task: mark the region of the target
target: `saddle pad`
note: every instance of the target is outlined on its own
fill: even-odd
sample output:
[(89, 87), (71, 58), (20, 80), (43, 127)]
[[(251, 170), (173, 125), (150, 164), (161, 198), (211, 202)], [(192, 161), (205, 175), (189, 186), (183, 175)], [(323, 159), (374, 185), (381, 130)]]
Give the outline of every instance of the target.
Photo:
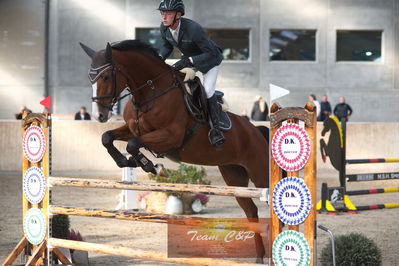
[[(184, 101), (187, 109), (190, 114), (195, 120), (203, 123), (208, 125), (210, 123), (204, 119), (204, 115), (203, 114), (192, 102), (191, 95), (187, 94), (184, 94)], [(222, 131), (229, 131), (232, 127), (232, 123), (230, 118), (227, 112), (225, 112), (221, 111), (220, 115), (220, 119), (219, 126)]]

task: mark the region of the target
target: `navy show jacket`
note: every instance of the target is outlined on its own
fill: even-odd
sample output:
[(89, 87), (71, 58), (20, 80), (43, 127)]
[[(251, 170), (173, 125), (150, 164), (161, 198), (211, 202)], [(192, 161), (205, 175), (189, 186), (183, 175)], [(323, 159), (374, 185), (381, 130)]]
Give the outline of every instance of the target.
[(180, 21), (181, 24), (178, 36), (178, 43), (174, 40), (168, 27), (164, 26), (161, 22), (160, 30), (163, 41), (163, 45), (160, 50), (160, 54), (164, 59), (168, 58), (173, 50), (173, 47), (176, 47), (182, 52), (185, 57), (191, 57), (193, 60), (193, 64), (196, 69), (203, 73), (207, 73), (212, 68), (220, 64), (223, 59), (222, 50), (212, 40), (208, 38), (203, 29), (198, 23), (189, 19), (181, 18)]

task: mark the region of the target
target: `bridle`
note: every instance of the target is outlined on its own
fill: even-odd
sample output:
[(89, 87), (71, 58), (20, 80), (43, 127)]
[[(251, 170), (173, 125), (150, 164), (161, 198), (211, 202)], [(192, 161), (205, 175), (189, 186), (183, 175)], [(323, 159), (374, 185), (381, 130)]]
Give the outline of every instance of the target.
[[(159, 97), (165, 94), (175, 88), (179, 88), (180, 82), (172, 68), (160, 74), (153, 79), (148, 80), (144, 83), (133, 90), (126, 84), (126, 88), (129, 92), (121, 96), (117, 95), (117, 73), (119, 72), (127, 79), (129, 84), (135, 84), (135, 83), (128, 73), (127, 73), (113, 62), (112, 63), (108, 63), (96, 68), (90, 68), (88, 75), (91, 83), (94, 84), (100, 77), (104, 72), (110, 69), (112, 70), (112, 78), (113, 82), (112, 87), (112, 92), (109, 94), (98, 96), (92, 97), (92, 101), (102, 106), (110, 111), (112, 111), (114, 104), (132, 94), (132, 102), (135, 107), (137, 111), (142, 111), (142, 107), (147, 104)], [(170, 72), (173, 72), (173, 82), (171, 86), (164, 90), (144, 100), (140, 104), (136, 101), (134, 96), (141, 90), (148, 87), (152, 90), (155, 90), (154, 82)], [(110, 99), (111, 97), (111, 102), (107, 104), (104, 104), (98, 101), (104, 99)]]

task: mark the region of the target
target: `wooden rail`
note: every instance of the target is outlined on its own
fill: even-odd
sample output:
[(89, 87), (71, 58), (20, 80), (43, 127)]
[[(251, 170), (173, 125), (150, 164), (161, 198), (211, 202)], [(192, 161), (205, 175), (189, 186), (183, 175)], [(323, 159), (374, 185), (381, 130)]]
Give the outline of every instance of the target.
[[(194, 217), (190, 216), (161, 214), (150, 213), (128, 210), (109, 210), (90, 208), (79, 208), (67, 206), (49, 206), (49, 212), (52, 214), (59, 214), (79, 216), (89, 217), (108, 218), (143, 222), (166, 223), (190, 226), (203, 227), (209, 227), (210, 225), (208, 218)], [(246, 222), (241, 221), (236, 223), (229, 221), (229, 225), (237, 229), (244, 230), (249, 230), (262, 233), (267, 229), (267, 224), (254, 221), (257, 219), (253, 218)]]
[(198, 193), (210, 195), (226, 196), (230, 196), (248, 198), (259, 198), (264, 197), (269, 189), (226, 186), (195, 185), (187, 184), (163, 183), (152, 183), (126, 182), (109, 180), (62, 177), (49, 177), (48, 183), (53, 186), (74, 187), (102, 188), (111, 189), (137, 190), (144, 191), (171, 192), (177, 192)]
[(207, 258), (168, 258), (167, 253), (162, 252), (158, 252), (147, 250), (136, 249), (119, 246), (92, 243), (53, 238), (49, 238), (48, 242), (51, 247), (59, 247), (77, 250), (81, 250), (112, 255), (129, 257), (143, 260), (164, 262), (173, 263), (183, 264), (188, 265), (207, 265), (211, 266), (218, 265), (250, 265), (254, 266), (260, 264), (243, 263), (243, 262), (228, 260), (217, 259)]

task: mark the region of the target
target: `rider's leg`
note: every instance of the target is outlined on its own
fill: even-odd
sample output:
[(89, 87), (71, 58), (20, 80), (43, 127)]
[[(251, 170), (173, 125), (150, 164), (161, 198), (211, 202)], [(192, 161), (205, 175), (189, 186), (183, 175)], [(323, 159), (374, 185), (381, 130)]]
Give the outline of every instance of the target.
[(211, 69), (203, 75), (204, 79), (204, 87), (207, 97), (208, 102), (208, 106), (211, 122), (213, 127), (210, 130), (208, 135), (211, 144), (216, 147), (220, 147), (224, 142), (224, 137), (219, 127), (220, 113), (220, 107), (217, 101), (215, 94), (216, 82), (219, 69), (219, 66), (215, 66), (215, 67)]

